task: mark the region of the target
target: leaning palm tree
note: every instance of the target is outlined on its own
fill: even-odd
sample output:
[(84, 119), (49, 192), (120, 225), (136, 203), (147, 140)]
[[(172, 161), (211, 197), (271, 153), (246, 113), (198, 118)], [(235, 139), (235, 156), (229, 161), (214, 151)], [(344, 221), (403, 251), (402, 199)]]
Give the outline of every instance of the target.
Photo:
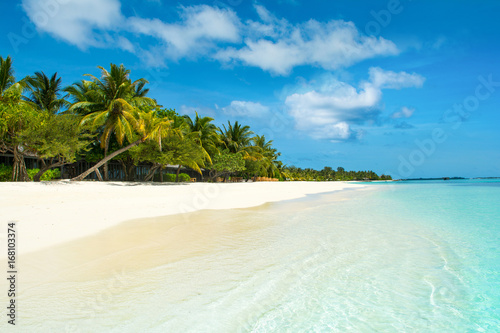
[(57, 73), (53, 74), (50, 78), (43, 72), (37, 72), (33, 75), (25, 78), (27, 89), (29, 92), (29, 96), (24, 96), (24, 100), (31, 103), (39, 110), (48, 112), (51, 114), (57, 114), (64, 107), (68, 105), (68, 103), (65, 99), (66, 96), (61, 96), (62, 88), (61, 89), (62, 79), (57, 77)]
[[(101, 69), (101, 79), (89, 74), (85, 74), (92, 79), (92, 84), (75, 84), (73, 89), (66, 89), (75, 101), (69, 109), (70, 113), (72, 111), (83, 113), (86, 111), (89, 114), (83, 118), (82, 124), (91, 122), (94, 128), (98, 128), (101, 135), (100, 139), (101, 147), (104, 148), (104, 158), (108, 156), (109, 145), (111, 136), (114, 133), (120, 145), (121, 145), (126, 132), (130, 132), (134, 126), (131, 112), (137, 108), (154, 106), (157, 103), (152, 99), (145, 96), (148, 90), (143, 88), (148, 81), (144, 79), (139, 79), (132, 82), (129, 76), (131, 72), (122, 65), (111, 64), (109, 71), (100, 66), (97, 68)], [(104, 180), (108, 180), (108, 166), (106, 162), (104, 165)]]
[(99, 168), (113, 158), (126, 151), (148, 140), (161, 141), (161, 138), (166, 136), (165, 133), (169, 131), (170, 125), (170, 121), (165, 119), (160, 119), (155, 116), (154, 111), (145, 112), (135, 109), (125, 115), (116, 118), (115, 134), (119, 143), (122, 144), (125, 138), (131, 143), (126, 146), (115, 151), (105, 157), (95, 165), (84, 172), (80, 175), (72, 179), (74, 181), (80, 181), (87, 177), (90, 173), (95, 172), (99, 175), (98, 167)]

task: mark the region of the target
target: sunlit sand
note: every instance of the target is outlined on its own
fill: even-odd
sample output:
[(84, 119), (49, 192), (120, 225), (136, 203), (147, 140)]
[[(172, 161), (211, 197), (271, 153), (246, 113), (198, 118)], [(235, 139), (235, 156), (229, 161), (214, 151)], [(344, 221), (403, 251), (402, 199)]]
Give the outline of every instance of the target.
[(253, 207), (266, 203), (299, 198), (309, 194), (322, 193), (364, 187), (360, 184), (340, 182), (278, 182), (215, 184), (202, 183), (190, 184), (147, 184), (111, 182), (107, 183), (93, 182), (49, 182), (45, 183), (4, 183), (0, 185), (2, 217), (4, 221), (17, 221), (18, 235), (18, 250), (22, 253), (32, 252), (94, 234), (126, 221), (134, 219), (165, 216), (207, 209), (224, 209)]

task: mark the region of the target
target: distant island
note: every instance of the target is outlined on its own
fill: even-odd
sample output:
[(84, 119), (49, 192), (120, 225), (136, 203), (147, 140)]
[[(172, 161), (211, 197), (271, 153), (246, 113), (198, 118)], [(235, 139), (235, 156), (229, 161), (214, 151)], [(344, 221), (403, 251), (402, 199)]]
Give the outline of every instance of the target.
[(500, 179), (500, 177), (474, 177), (476, 178), (471, 178), (474, 179)]
[(476, 177), (472, 178), (458, 177), (440, 177), (436, 178), (418, 178), (400, 179), (396, 181), (427, 181), (446, 180), (457, 180), (476, 179), (500, 179), (500, 177)]
[(421, 181), (438, 180), (463, 180), (468, 178), (460, 177), (438, 177), (436, 178), (415, 178), (405, 179), (401, 179), (401, 181)]

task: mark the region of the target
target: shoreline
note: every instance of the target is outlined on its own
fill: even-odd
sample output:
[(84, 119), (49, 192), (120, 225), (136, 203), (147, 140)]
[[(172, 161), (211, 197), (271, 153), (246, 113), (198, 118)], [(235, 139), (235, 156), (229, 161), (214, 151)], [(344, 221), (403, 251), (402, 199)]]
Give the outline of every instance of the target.
[(349, 182), (266, 182), (244, 183), (163, 183), (85, 182), (56, 181), (58, 182), (24, 183), (9, 182), (0, 184), (0, 192), (3, 198), (0, 205), (4, 224), (16, 220), (18, 237), (18, 253), (23, 254), (37, 251), (95, 234), (130, 220), (181, 214), (208, 209), (230, 209), (255, 207), (267, 203), (302, 198), (310, 194), (316, 194), (363, 188), (369, 185)]

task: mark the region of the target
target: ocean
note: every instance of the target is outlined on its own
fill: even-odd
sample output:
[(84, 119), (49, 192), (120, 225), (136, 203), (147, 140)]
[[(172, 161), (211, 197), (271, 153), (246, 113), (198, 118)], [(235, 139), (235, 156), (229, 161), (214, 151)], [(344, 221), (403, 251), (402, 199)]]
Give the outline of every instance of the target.
[[(371, 184), (365, 189), (309, 196), (303, 199), (267, 204), (258, 208), (198, 212), (175, 217), (167, 217), (128, 223), (100, 236), (99, 240), (85, 240), (64, 251), (59, 249), (26, 259), (26, 263), (39, 262), (37, 269), (46, 273), (30, 280), (28, 269), (19, 284), (26, 286), (19, 300), (19, 331), (36, 332), (349, 332), (500, 332), (500, 182), (496, 180), (451, 180), (444, 181), (394, 182)], [(128, 239), (127, 244), (109, 252), (99, 248), (99, 241), (105, 240), (109, 243), (117, 239)], [(54, 261), (46, 267), (39, 260), (51, 255)], [(79, 259), (89, 252), (96, 252), (92, 260)]]

